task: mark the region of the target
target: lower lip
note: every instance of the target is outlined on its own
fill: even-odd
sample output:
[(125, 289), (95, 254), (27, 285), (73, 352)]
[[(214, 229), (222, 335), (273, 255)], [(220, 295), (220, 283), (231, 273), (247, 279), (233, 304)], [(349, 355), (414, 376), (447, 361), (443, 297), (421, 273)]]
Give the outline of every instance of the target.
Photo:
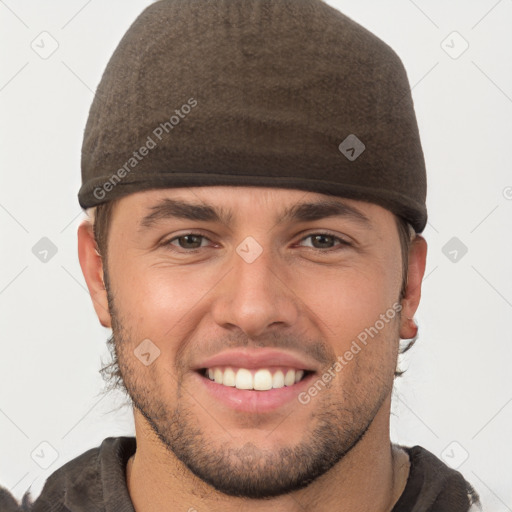
[(263, 391), (251, 390), (241, 390), (234, 387), (224, 386), (213, 381), (197, 372), (195, 372), (196, 377), (206, 389), (206, 391), (218, 401), (224, 404), (230, 408), (237, 411), (253, 413), (264, 413), (274, 411), (295, 400), (298, 402), (298, 395), (308, 387), (315, 374), (313, 373), (309, 374), (299, 382), (291, 386), (287, 386)]

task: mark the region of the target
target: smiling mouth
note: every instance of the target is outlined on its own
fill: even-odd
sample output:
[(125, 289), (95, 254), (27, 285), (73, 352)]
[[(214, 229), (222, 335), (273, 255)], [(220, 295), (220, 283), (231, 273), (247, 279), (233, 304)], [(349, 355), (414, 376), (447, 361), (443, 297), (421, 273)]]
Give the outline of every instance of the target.
[(225, 366), (218, 366), (199, 370), (200, 375), (222, 386), (236, 388), (242, 390), (264, 391), (286, 387), (290, 387), (298, 383), (314, 372), (312, 371), (295, 368), (285, 367), (259, 368), (248, 369)]

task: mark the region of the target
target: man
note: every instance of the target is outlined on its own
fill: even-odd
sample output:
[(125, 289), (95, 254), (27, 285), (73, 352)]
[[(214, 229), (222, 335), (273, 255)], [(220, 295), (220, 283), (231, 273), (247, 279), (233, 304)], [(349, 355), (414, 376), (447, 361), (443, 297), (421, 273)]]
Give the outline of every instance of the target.
[[(476, 493), (464, 478), (423, 448), (391, 445), (389, 434), (390, 403), (401, 340), (416, 340), (417, 330), (413, 318), (419, 304), (428, 247), (421, 234), (427, 222), (425, 168), (408, 81), (399, 57), (382, 41), (320, 0), (162, 0), (148, 7), (132, 25), (109, 61), (92, 106), (83, 141), (80, 205), (95, 215), (78, 229), (79, 259), (99, 321), (113, 330), (114, 357), (110, 376), (126, 390), (134, 405), (136, 437), (110, 438), (56, 470), (32, 505), (27, 494), (22, 508), (35, 511), (257, 511), (466, 511), (479, 506)], [(4, 490), (5, 511), (19, 507)]]

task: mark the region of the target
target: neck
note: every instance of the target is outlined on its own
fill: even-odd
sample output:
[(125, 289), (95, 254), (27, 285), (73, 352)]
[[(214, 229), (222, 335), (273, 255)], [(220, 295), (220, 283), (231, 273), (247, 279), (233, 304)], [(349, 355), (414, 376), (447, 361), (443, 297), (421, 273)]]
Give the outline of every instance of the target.
[(208, 510), (214, 512), (244, 511), (249, 512), (272, 510), (276, 512), (300, 512), (306, 509), (321, 512), (336, 510), (348, 510), (352, 512), (391, 511), (405, 488), (409, 471), (409, 459), (405, 452), (389, 442), (389, 427), (390, 395), (384, 403), (365, 435), (340, 462), (306, 488), (286, 495), (266, 500), (253, 500), (228, 496), (217, 491), (194, 475), (164, 446), (138, 411), (134, 409), (137, 445), (136, 453), (128, 462), (126, 470), (128, 490), (136, 512), (150, 512), (168, 509), (171, 503), (176, 509), (189, 510)]

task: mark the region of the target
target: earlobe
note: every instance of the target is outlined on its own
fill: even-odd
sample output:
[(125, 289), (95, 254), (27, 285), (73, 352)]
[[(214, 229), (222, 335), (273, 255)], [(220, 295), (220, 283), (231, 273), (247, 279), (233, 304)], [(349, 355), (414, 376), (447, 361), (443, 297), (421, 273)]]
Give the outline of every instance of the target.
[(421, 297), (421, 287), (426, 265), (427, 245), (426, 241), (421, 235), (417, 235), (411, 244), (409, 251), (408, 279), (405, 294), (402, 300), (401, 322), (400, 329), (400, 338), (405, 339), (410, 339), (415, 337), (417, 333), (417, 327), (413, 317), (419, 305)]
[(103, 278), (103, 266), (101, 258), (97, 250), (96, 242), (94, 236), (92, 224), (88, 220), (84, 220), (80, 225), (78, 229), (78, 254), (81, 267), (93, 304), (95, 310), (102, 327), (111, 328), (111, 319), (108, 306), (108, 300)]

